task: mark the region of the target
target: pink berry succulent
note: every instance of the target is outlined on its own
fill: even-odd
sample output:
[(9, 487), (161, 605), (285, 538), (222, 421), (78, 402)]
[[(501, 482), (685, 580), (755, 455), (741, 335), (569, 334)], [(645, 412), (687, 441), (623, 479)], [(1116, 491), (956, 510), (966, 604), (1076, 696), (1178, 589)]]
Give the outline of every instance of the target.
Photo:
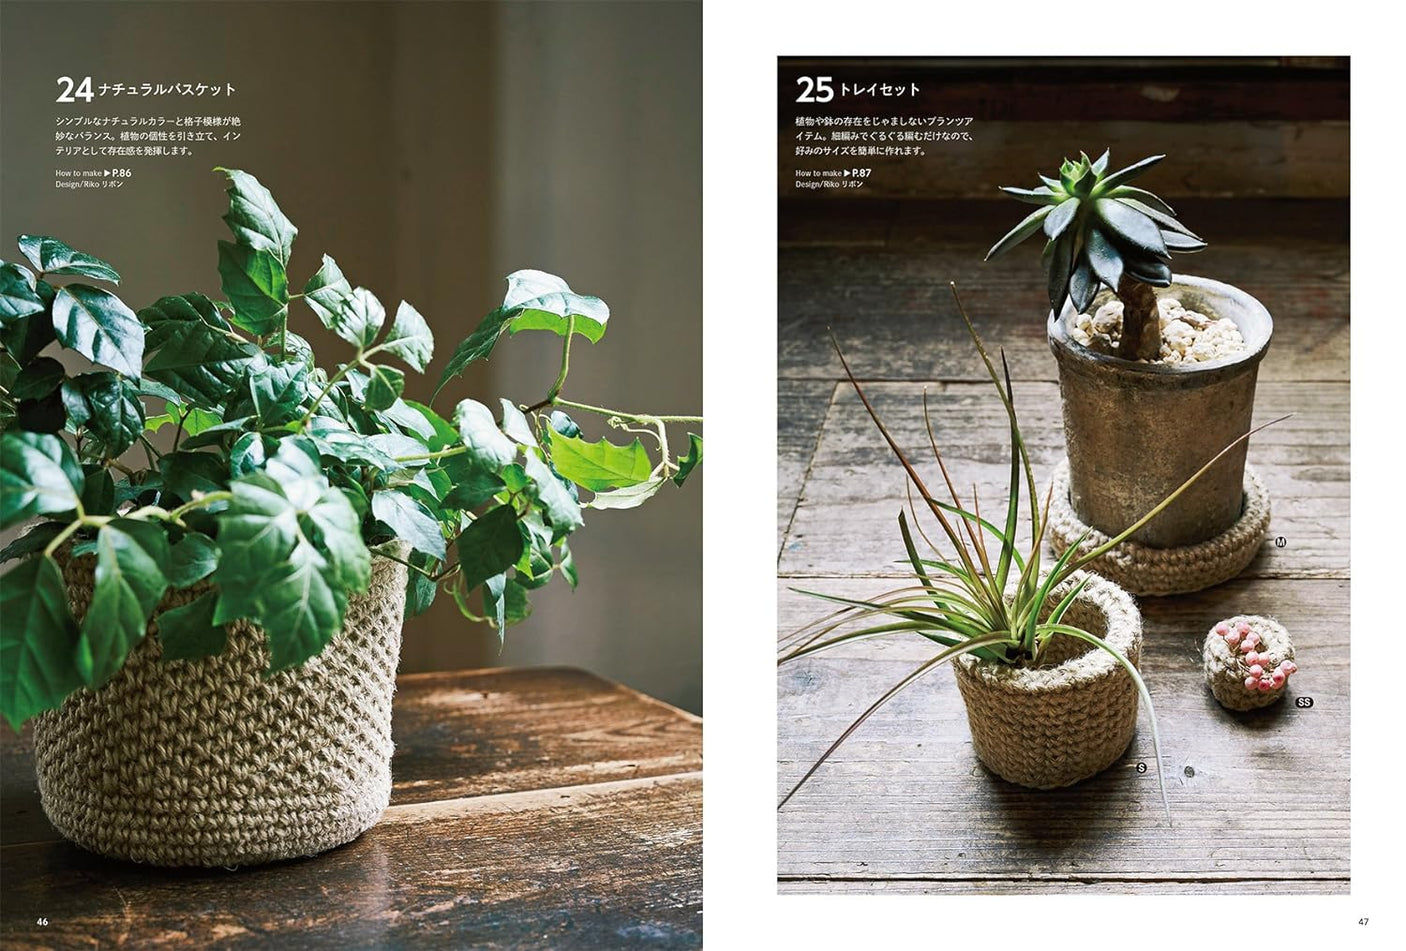
[(1232, 629), (1223, 635), (1227, 644), (1234, 649), (1239, 643), (1242, 635)]
[(1236, 630), (1243, 635), (1250, 632), (1250, 628), (1248, 622), (1242, 620), (1236, 623)]
[(1256, 663), (1249, 666), (1248, 673), (1252, 676), (1257, 678), (1262, 676), (1264, 672), (1264, 668), (1260, 664)]
[(1214, 629), (1216, 633), (1223, 637), (1228, 636), (1230, 629), (1226, 622), (1222, 621), (1217, 624)]
[(1245, 677), (1244, 684), (1247, 690), (1255, 690), (1258, 686), (1258, 680), (1253, 677)]
[(1277, 669), (1271, 674), (1271, 679), (1275, 688), (1282, 687), (1286, 682), (1287, 678), (1281, 669)]
[(1254, 665), (1258, 663), (1260, 659), (1259, 654), (1252, 650), (1246, 653), (1245, 658), (1246, 663), (1250, 665)]

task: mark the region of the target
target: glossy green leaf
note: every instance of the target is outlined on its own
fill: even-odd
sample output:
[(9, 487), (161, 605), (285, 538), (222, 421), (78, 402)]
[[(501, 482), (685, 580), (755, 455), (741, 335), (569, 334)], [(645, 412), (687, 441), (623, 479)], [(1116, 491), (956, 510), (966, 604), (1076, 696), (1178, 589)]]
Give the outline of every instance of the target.
[(1001, 186), (999, 190), (1023, 202), (1040, 205), (1054, 205), (1065, 199), (1064, 194), (1056, 195), (1049, 186), (1041, 186), (1033, 190), (1007, 186)]
[(162, 661), (195, 660), (223, 653), (227, 640), (226, 628), (213, 620), (218, 601), (218, 592), (211, 590), (204, 593), (188, 604), (166, 610), (156, 618), (162, 649)]
[(186, 588), (210, 575), (217, 565), (219, 552), (215, 544), (210, 538), (196, 532), (187, 532), (170, 550), (169, 581), (174, 588)]
[(329, 329), (334, 329), (340, 313), (352, 291), (352, 287), (332, 257), (323, 253), (321, 267), (306, 283), (303, 291), (305, 301), (313, 310), (323, 324)]
[(375, 518), (389, 526), (399, 538), (410, 544), (414, 549), (440, 560), (446, 559), (446, 544), (437, 520), (422, 504), (402, 491), (386, 490), (371, 495), (372, 512)]
[(1051, 258), (1048, 265), (1048, 282), (1047, 286), (1050, 304), (1054, 312), (1059, 313), (1067, 296), (1072, 267), (1072, 259), (1074, 240), (1074, 235), (1066, 233), (1052, 242)]
[(220, 455), (201, 451), (178, 451), (162, 456), (159, 461), (159, 468), (166, 491), (186, 500), (193, 500), (199, 494), (206, 494), (223, 490), (229, 475), (227, 463)]
[(70, 284), (57, 291), (53, 306), (53, 323), (57, 337), (64, 346), (77, 351), (94, 362), (111, 368), (133, 379), (140, 377), (144, 350), (144, 330), (136, 315), (119, 298), (107, 291), (80, 284)]
[(491, 353), (506, 324), (512, 317), (511, 313), (500, 308), (493, 311), (484, 317), (471, 335), (459, 344), (448, 361), (434, 392), (432, 399), (439, 393), (450, 380), (456, 377), (469, 365), (478, 360), (487, 358)]
[(638, 437), (628, 446), (620, 446), (603, 439), (594, 443), (553, 431), (549, 439), (553, 467), (564, 477), (593, 492), (637, 485), (651, 479), (652, 466), (647, 452)]
[(51, 558), (33, 557), (19, 563), (0, 578), (0, 614), (7, 622), (0, 625), (0, 710), (16, 732), (27, 718), (46, 710), (57, 708), (68, 694), (83, 685), (74, 660), (78, 639), (78, 627), (70, 612), (62, 572)]
[(575, 294), (562, 278), (542, 271), (527, 269), (511, 273), (507, 278), (509, 287), (501, 308), (512, 315), (507, 330), (511, 334), (534, 329), (547, 330), (565, 337), (569, 325), (574, 327), (574, 333), (584, 336), (593, 343), (598, 342), (604, 334), (609, 315), (609, 307), (598, 297)]
[(392, 366), (376, 365), (370, 368), (368, 385), (366, 391), (365, 405), (368, 409), (377, 410), (388, 409), (403, 393), (405, 382), (404, 373)]
[(1195, 252), (1205, 249), (1207, 245), (1204, 241), (1171, 231), (1163, 230), (1161, 236), (1168, 250), (1182, 253)]
[(1069, 296), (1077, 313), (1083, 313), (1087, 311), (1099, 287), (1100, 283), (1086, 257), (1081, 254), (1076, 260), (1073, 272), (1070, 277), (1069, 290)]
[(284, 441), (276, 457), (286, 461), (277, 478), (270, 473), (256, 472), (233, 481), (234, 501), (218, 516), (221, 556), (213, 577), (220, 590), (214, 621), (221, 624), (244, 617), (262, 625), (268, 636), (273, 671), (299, 664), (320, 651), (341, 628), (349, 593), (365, 591), (370, 577), (370, 556), (361, 538), (359, 517), (344, 495), (320, 475), (304, 474), (307, 465), (298, 461), (300, 451)]
[(6, 432), (0, 436), (0, 529), (7, 528), (36, 515), (70, 511), (76, 509), (84, 481), (82, 469), (70, 446), (59, 437), (48, 434)]
[[(438, 586), (434, 579), (426, 576), (422, 571), (410, 570), (408, 574), (405, 615), (407, 619), (421, 614), (432, 605), (438, 590)], [(412, 552), (409, 559), (412, 565), (425, 571), (435, 571), (440, 563), (421, 552)]]
[(664, 476), (635, 485), (607, 492), (597, 493), (587, 507), (594, 509), (627, 509), (637, 507), (653, 496), (666, 481)]
[(1141, 205), (1148, 207), (1161, 214), (1175, 219), (1175, 212), (1166, 202), (1152, 192), (1132, 186), (1119, 186), (1105, 192), (1102, 197), (1115, 198), (1127, 201), (1134, 201)]
[(64, 401), (74, 422), (85, 427), (90, 436), (99, 443), (105, 456), (116, 457), (134, 444), (145, 428), (145, 412), (137, 386), (111, 372), (84, 373), (63, 383)]
[(269, 427), (285, 424), (301, 415), (303, 402), (307, 397), (307, 368), (300, 364), (275, 364), (251, 373), (249, 377), (249, 390), (253, 406), (262, 426)]
[(170, 548), (163, 530), (155, 523), (130, 519), (118, 519), (104, 525), (98, 532), (93, 597), (81, 628), (77, 666), (87, 685), (95, 687), (106, 681), (123, 663), (131, 649), (145, 635), (148, 621), (168, 586)]
[(21, 369), (9, 388), (11, 397), (18, 400), (29, 399), (39, 399), (49, 395), (60, 387), (65, 378), (65, 369), (59, 361), (48, 357), (39, 357)]
[(499, 505), (471, 523), (457, 538), (456, 547), (460, 561), (460, 571), (465, 588), (471, 589), (510, 568), (522, 555), (523, 539), (517, 526), (517, 517), (511, 505)]
[(359, 286), (346, 298), (343, 306), (332, 318), (331, 329), (343, 339), (359, 347), (369, 346), (381, 329), (385, 318), (384, 307), (372, 292)]
[(524, 471), (535, 487), (537, 500), (554, 530), (555, 538), (560, 538), (582, 526), (583, 520), (579, 505), (552, 469), (538, 457), (537, 450), (525, 452)]
[(36, 524), (25, 533), (0, 549), (0, 563), (42, 551), (48, 544), (64, 530), (64, 524), (56, 521), (43, 521)]
[(289, 298), (286, 272), (283, 263), (269, 250), (221, 241), (219, 245), (219, 269), (222, 291), (234, 309), (232, 321), (236, 326), (258, 336), (270, 334), (285, 323)]
[(121, 278), (111, 265), (91, 255), (75, 250), (57, 238), (45, 236), (21, 235), (18, 240), (19, 248), (41, 274), (78, 275), (119, 284)]
[(538, 448), (538, 443), (532, 432), (531, 427), (522, 411), (511, 400), (499, 398), (502, 409), (502, 420), (501, 429), (510, 438), (519, 444), (533, 449)]
[(1165, 158), (1165, 155), (1154, 155), (1137, 162), (1103, 178), (1100, 184), (1100, 193), (1105, 195), (1118, 186), (1145, 172)]
[(251, 249), (267, 251), (273, 255), (280, 264), (286, 266), (298, 230), (283, 213), (268, 190), (253, 176), (240, 170), (219, 167), (214, 170), (226, 173), (230, 181), (227, 191), (230, 199), (230, 208), (223, 217), (238, 243)]
[(0, 342), (19, 364), (24, 364), (34, 359), (36, 355), (56, 339), (56, 334), (52, 316), (48, 313), (42, 311), (29, 316), (0, 322)]
[(27, 269), (12, 263), (0, 264), (0, 322), (7, 324), (24, 317), (43, 312), (46, 306), (31, 283), (33, 276)]
[(690, 433), (689, 438), (690, 444), (687, 454), (677, 458), (679, 469), (672, 477), (676, 485), (682, 486), (689, 475), (702, 459), (703, 441), (698, 435)]
[(517, 446), (500, 431), (488, 407), (472, 399), (465, 399), (455, 407), (454, 421), (464, 445), (468, 448), (468, 456), (481, 466), (495, 471), (514, 461), (517, 455)]
[(105, 516), (114, 514), (116, 506), (116, 486), (111, 472), (104, 467), (97, 465), (85, 466), (85, 478), (81, 496), (81, 501), (86, 515)]
[(381, 345), (384, 350), (399, 357), (418, 372), (424, 372), (433, 355), (434, 342), (432, 332), (424, 319), (414, 307), (405, 301), (401, 301), (391, 328)]
[(138, 312), (138, 316), (147, 328), (146, 342), (147, 358), (143, 377), (164, 384), (184, 398), (208, 407), (221, 405), (257, 364), (258, 347), (235, 338), (211, 301), (202, 295), (194, 294), (163, 297), (153, 305)]
[(471, 510), (489, 501), (498, 493), (506, 489), (506, 483), (495, 474), (481, 469), (474, 469), (467, 472), (467, 477), (455, 483), (440, 503), (447, 509)]
[(45, 433), (58, 433), (65, 428), (67, 416), (63, 400), (59, 392), (55, 391), (39, 399), (21, 400), (14, 404), (14, 426), (20, 430)]
[(1073, 221), (1081, 204), (1079, 198), (1070, 198), (1055, 206), (1043, 220), (1043, 229), (1048, 238), (1054, 239), (1059, 237)]
[(1040, 229), (1045, 219), (1052, 211), (1052, 206), (1045, 206), (1035, 210), (1013, 228), (994, 245), (986, 254), (985, 261), (998, 256), (1021, 242)]
[(566, 336), (567, 326), (574, 326), (574, 332), (595, 343), (603, 336), (610, 312), (607, 305), (598, 298), (574, 294), (562, 278), (537, 270), (521, 270), (509, 275), (507, 292), (502, 305), (485, 316), (473, 333), (456, 348), (444, 370), (435, 391), (435, 396), (453, 378), (457, 376), (473, 361), (488, 358), (504, 330), (514, 334), (524, 330), (542, 329)]
[(565, 436), (576, 437), (581, 436), (581, 429), (569, 415), (559, 410), (552, 410), (548, 417), (549, 424), (553, 431)]
[(1102, 283), (1116, 290), (1121, 280), (1123, 272), (1122, 256), (1114, 245), (1107, 239), (1099, 228), (1093, 227), (1087, 232), (1084, 255), (1094, 273)]
[(579, 585), (579, 576), (574, 562), (574, 558), (567, 544), (563, 541), (559, 546), (559, 552), (558, 569), (573, 590)]

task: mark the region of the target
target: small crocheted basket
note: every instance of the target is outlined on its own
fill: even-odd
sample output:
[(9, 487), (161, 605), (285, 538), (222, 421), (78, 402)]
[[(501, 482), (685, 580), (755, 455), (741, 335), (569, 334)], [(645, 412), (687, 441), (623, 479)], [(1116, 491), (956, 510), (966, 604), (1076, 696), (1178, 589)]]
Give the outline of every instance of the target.
[[(119, 671), (97, 690), (82, 689), (34, 721), (35, 760), (43, 809), (57, 830), (75, 843), (106, 856), (167, 866), (238, 866), (316, 854), (352, 840), (376, 823), (387, 805), (391, 787), (391, 705), (399, 654), (406, 581), (404, 565), (375, 557), (368, 594), (349, 599), (342, 632), (319, 654), (302, 665), (267, 676), (269, 657), (264, 631), (244, 621), (228, 625), (226, 650), (210, 658), (164, 662), (154, 621)], [(71, 606), (81, 620), (93, 597), (93, 558), (89, 555), (69, 560), (64, 569)], [(162, 609), (189, 603), (211, 587), (207, 582), (167, 594)]]
[[(1276, 702), (1286, 693), (1289, 676), (1297, 670), (1293, 645), (1287, 630), (1271, 617), (1239, 615), (1219, 622), (1208, 632), (1203, 648), (1204, 676), (1216, 700), (1228, 709), (1242, 711), (1265, 707)], [(1266, 679), (1274, 686), (1265, 686)], [(1283, 675), (1274, 677), (1275, 671)]]
[[(966, 708), (975, 751), (982, 762), (1003, 779), (1023, 786), (1045, 789), (1067, 786), (1097, 774), (1117, 761), (1130, 745), (1136, 724), (1138, 693), (1132, 677), (1110, 653), (1066, 635), (1052, 637), (1040, 668), (1016, 667), (961, 654), (952, 665)], [(1132, 598), (1112, 581), (1080, 572), (1055, 590), (1053, 604), (1078, 580), (1088, 576), (1089, 582), (1066, 614), (1063, 622), (1100, 636), (1138, 666), (1142, 642), (1141, 617)]]
[[(1093, 562), (1088, 568), (1114, 581), (1134, 595), (1163, 596), (1197, 591), (1225, 582), (1240, 574), (1258, 554), (1270, 523), (1270, 495), (1253, 467), (1247, 463), (1244, 472), (1244, 502), (1240, 518), (1225, 532), (1199, 544), (1176, 548), (1153, 548), (1127, 540)], [(1049, 535), (1057, 556), (1074, 544), (1086, 530), (1089, 534), (1079, 548), (1084, 554), (1108, 542), (1111, 537), (1081, 522), (1069, 500), (1069, 461), (1063, 459), (1052, 476)]]

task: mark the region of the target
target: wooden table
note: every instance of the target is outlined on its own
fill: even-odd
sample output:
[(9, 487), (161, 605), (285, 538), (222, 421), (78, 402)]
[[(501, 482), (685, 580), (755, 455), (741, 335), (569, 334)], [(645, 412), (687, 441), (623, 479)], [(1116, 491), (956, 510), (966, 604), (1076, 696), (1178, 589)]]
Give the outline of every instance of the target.
[[(778, 815), (778, 873), (782, 892), (1210, 892), (1345, 893), (1349, 886), (1348, 465), (1348, 222), (1346, 202), (1249, 200), (1177, 201), (1179, 215), (1212, 243), (1208, 251), (1176, 261), (1185, 271), (1230, 281), (1264, 301), (1276, 320), (1274, 341), (1260, 370), (1256, 422), (1293, 411), (1296, 417), (1255, 437), (1248, 453), (1272, 495), (1273, 524), (1258, 557), (1237, 580), (1195, 595), (1140, 599), (1146, 634), (1143, 668), (1157, 711), (1174, 826), (1163, 821), (1145, 718), (1126, 757), (1096, 778), (1058, 792), (1032, 792), (1000, 781), (978, 764), (953, 676), (939, 669), (869, 719)], [(843, 377), (824, 330), (830, 326), (894, 435), (941, 485), (923, 430), (921, 399), (925, 388), (948, 467), (963, 490), (976, 482), (985, 507), (1002, 506), (1008, 473), (1007, 419), (953, 305), (946, 281), (955, 280), (984, 341), (1007, 352), (1026, 441), (1042, 486), (1064, 452), (1057, 376), (1041, 316), (1047, 305), (1034, 247), (982, 265), (985, 249), (1023, 213), (1015, 202), (786, 201), (781, 205), (778, 559), (782, 635), (829, 611), (792, 587), (863, 597), (900, 586), (904, 553), (895, 520), (905, 498), (903, 474)], [(778, 677), (778, 800), (855, 717), (933, 651), (924, 639), (895, 637), (862, 643), (781, 667)], [(1236, 715), (1216, 705), (1201, 677), (1200, 645), (1213, 622), (1238, 612), (1275, 615), (1293, 634), (1300, 664), (1287, 703)]]
[(240, 870), (163, 870), (100, 858), (61, 839), (40, 812), (29, 735), (4, 730), (0, 842), (0, 940), (6, 948), (206, 947), (239, 948), (697, 947), (701, 945), (701, 719), (587, 672), (568, 669), (501, 669), (402, 676), (395, 699), (394, 792), (383, 821), (353, 843), (317, 857)]

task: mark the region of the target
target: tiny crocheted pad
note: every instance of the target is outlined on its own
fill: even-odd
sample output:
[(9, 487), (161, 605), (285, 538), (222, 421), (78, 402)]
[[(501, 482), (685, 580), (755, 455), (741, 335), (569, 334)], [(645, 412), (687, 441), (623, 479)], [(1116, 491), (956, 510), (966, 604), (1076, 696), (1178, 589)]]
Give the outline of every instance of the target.
[[(1279, 700), (1288, 689), (1288, 684), (1269, 691), (1250, 690), (1243, 685), (1246, 675), (1239, 661), (1245, 655), (1238, 647), (1232, 648), (1212, 625), (1203, 646), (1203, 658), (1205, 679), (1216, 700), (1227, 709), (1242, 711), (1265, 707)], [(1238, 615), (1221, 621), (1232, 628), (1242, 620), (1258, 635), (1259, 643), (1254, 650), (1267, 661), (1262, 666), (1271, 670), (1284, 661), (1295, 659), (1294, 647), (1288, 631), (1273, 618), (1250, 615)]]
[[(1127, 540), (1088, 566), (1092, 570), (1114, 581), (1132, 594), (1160, 596), (1198, 591), (1234, 578), (1255, 558), (1268, 529), (1271, 515), (1269, 493), (1253, 468), (1247, 463), (1244, 470), (1244, 501), (1240, 518), (1226, 531), (1206, 541), (1193, 545), (1175, 548), (1154, 548)], [(1089, 534), (1080, 547), (1081, 552), (1091, 551), (1109, 541), (1111, 537), (1081, 522), (1069, 501), (1069, 465), (1067, 457), (1059, 464), (1051, 480), (1052, 490), (1048, 530), (1054, 550), (1061, 555), (1088, 530)]]

